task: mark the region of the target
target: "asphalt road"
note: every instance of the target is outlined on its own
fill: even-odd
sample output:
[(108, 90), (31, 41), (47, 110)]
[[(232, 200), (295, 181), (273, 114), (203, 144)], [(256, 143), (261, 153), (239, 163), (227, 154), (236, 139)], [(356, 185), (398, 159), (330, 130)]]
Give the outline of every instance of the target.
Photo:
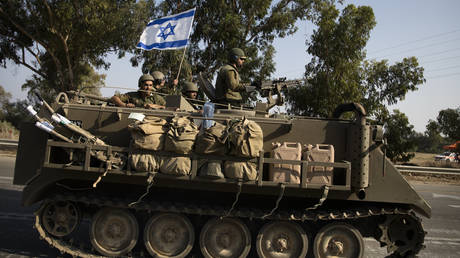
[[(33, 216), (33, 212), (36, 207), (28, 207), (26, 208), (21, 206), (21, 194), (22, 188), (17, 186), (12, 186), (12, 178), (14, 170), (14, 157), (10, 157), (0, 156), (0, 257), (68, 257), (61, 254), (56, 250), (48, 246), (44, 241), (39, 239), (38, 234), (33, 227), (34, 220)], [(433, 209), (431, 219), (423, 218), (423, 224), (424, 228), (428, 233), (425, 239), (426, 248), (419, 253), (419, 257), (428, 258), (439, 258), (460, 257), (460, 185), (433, 184), (426, 182), (424, 183), (412, 183), (413, 187), (429, 202)], [(381, 248), (375, 239), (365, 239), (365, 257), (385, 257), (387, 254), (385, 248)]]

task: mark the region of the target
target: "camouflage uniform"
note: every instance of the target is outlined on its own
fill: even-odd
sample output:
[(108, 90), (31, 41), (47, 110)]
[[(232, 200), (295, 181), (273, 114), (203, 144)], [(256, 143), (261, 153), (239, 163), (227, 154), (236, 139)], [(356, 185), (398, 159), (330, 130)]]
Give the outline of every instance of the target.
[(220, 68), (216, 82), (216, 96), (217, 102), (224, 104), (241, 105), (242, 103), (242, 97), (240, 92), (245, 91), (245, 87), (240, 84), (240, 77), (237, 69), (236, 63), (238, 58), (242, 59), (246, 59), (246, 57), (241, 49), (235, 48), (230, 51), (229, 56), (229, 64), (225, 65)]
[(229, 104), (236, 103), (242, 103), (242, 98), (240, 92), (245, 90), (244, 86), (240, 85), (240, 79), (239, 74), (235, 67), (231, 65), (227, 64), (221, 68), (218, 74), (216, 85), (216, 97), (218, 101), (224, 104), (231, 103)]
[(155, 93), (153, 93), (149, 96), (143, 97), (141, 92), (137, 91), (135, 92), (130, 92), (123, 94), (119, 94), (115, 95), (118, 96), (122, 102), (127, 103), (131, 103), (135, 105), (137, 107), (144, 107), (145, 104), (155, 104), (165, 106), (166, 102), (163, 97)]

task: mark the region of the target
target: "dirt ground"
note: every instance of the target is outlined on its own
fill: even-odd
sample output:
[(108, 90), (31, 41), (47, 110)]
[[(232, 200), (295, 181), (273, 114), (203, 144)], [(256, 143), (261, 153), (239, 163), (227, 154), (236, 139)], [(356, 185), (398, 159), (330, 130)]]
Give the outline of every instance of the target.
[(414, 182), (422, 184), (430, 184), (434, 183), (439, 184), (443, 184), (460, 185), (460, 175), (457, 176), (451, 175), (410, 175), (410, 173), (405, 173), (403, 175), (407, 181)]

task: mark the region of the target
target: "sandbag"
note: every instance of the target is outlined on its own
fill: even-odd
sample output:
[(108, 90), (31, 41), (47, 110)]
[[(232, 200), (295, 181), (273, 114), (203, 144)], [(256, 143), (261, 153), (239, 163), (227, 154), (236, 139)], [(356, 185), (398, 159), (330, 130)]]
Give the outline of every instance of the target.
[(185, 117), (174, 117), (169, 124), (169, 128), (166, 135), (165, 146), (165, 151), (170, 151), (181, 154), (188, 154), (192, 152), (192, 151), (196, 136), (199, 131), (197, 126), (191, 121)]
[(165, 128), (166, 120), (156, 117), (147, 117), (142, 121), (137, 121), (127, 126), (129, 130), (130, 130), (133, 142), (133, 147), (141, 149), (152, 150), (162, 150), (164, 147), (165, 135), (167, 128)]
[(247, 158), (259, 157), (260, 153), (263, 149), (263, 132), (260, 126), (254, 121), (243, 118), (242, 120), (232, 121), (229, 122), (227, 139), (230, 151), (229, 154), (240, 157), (249, 157)]
[(224, 172), (226, 177), (229, 178), (236, 179), (240, 179), (252, 181), (257, 179), (257, 166), (255, 163), (249, 162), (229, 161), (225, 161), (224, 164)]
[(131, 167), (135, 170), (139, 172), (151, 172), (158, 171), (159, 167), (159, 164), (157, 159), (154, 155), (148, 154), (132, 154), (130, 157), (130, 161)]
[(191, 171), (191, 159), (188, 157), (163, 157), (161, 158), (160, 167), (160, 172), (166, 174), (176, 175), (178, 176), (189, 175)]
[(209, 154), (224, 155), (226, 152), (226, 148), (224, 134), (225, 134), (226, 126), (220, 123), (215, 122), (213, 126), (206, 129), (201, 133), (197, 135), (195, 146), (195, 152), (202, 154)]

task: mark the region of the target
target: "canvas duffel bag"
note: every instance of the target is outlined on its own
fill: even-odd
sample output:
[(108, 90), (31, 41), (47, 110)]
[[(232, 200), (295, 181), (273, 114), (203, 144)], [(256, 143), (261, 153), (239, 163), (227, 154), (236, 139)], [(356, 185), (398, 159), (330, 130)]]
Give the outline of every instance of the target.
[(166, 174), (181, 176), (185, 175), (189, 175), (191, 171), (191, 159), (188, 157), (161, 157), (160, 168), (160, 172)]
[(227, 178), (238, 179), (240, 179), (252, 181), (257, 179), (257, 164), (251, 162), (247, 162), (243, 161), (244, 162), (234, 161), (225, 161), (224, 164), (224, 173)]
[(226, 148), (224, 135), (226, 130), (226, 126), (220, 123), (215, 122), (215, 123), (212, 127), (205, 129), (202, 133), (198, 134), (196, 139), (195, 150), (197, 153), (204, 154), (209, 154), (224, 155), (226, 152)]
[(229, 154), (240, 157), (249, 157), (247, 158), (259, 157), (260, 153), (263, 149), (263, 132), (260, 126), (254, 121), (243, 118), (242, 120), (232, 121), (229, 122), (228, 130), (227, 134), (228, 138), (227, 139), (229, 147)]
[(166, 135), (165, 146), (165, 151), (170, 151), (181, 154), (188, 154), (192, 152), (192, 151), (196, 136), (199, 131), (196, 125), (186, 117), (174, 117), (169, 124), (169, 128)]
[(142, 121), (137, 121), (127, 126), (129, 130), (130, 130), (133, 142), (133, 147), (141, 149), (152, 150), (162, 150), (164, 146), (165, 133), (167, 129), (165, 126), (166, 124), (166, 120), (156, 117), (147, 117)]
[(131, 166), (135, 171), (142, 172), (151, 172), (158, 171), (159, 167), (159, 164), (157, 159), (154, 155), (148, 154), (131, 154), (130, 158), (130, 162)]

